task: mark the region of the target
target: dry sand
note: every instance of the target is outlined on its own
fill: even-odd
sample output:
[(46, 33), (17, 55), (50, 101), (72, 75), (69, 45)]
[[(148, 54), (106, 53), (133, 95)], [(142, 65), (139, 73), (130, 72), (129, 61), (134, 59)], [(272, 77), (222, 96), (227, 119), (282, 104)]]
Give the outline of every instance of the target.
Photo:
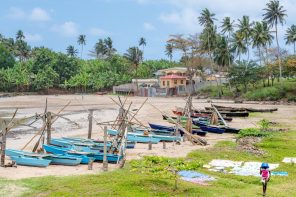
[[(44, 111), (45, 101), (48, 97), (48, 111), (57, 112), (70, 101), (72, 102), (61, 114), (67, 114), (66, 117), (79, 124), (80, 128), (69, 122), (63, 119), (58, 119), (53, 126), (53, 137), (61, 137), (72, 136), (87, 137), (88, 117), (87, 109), (92, 108), (98, 110), (94, 112), (93, 134), (93, 138), (102, 139), (102, 129), (95, 123), (114, 120), (118, 113), (118, 107), (110, 98), (118, 99), (114, 96), (83, 95), (61, 95), (53, 96), (22, 96), (6, 98), (0, 98), (0, 118), (9, 118), (16, 108), (18, 108), (17, 118), (28, 117)], [(209, 144), (205, 147), (194, 145), (188, 142), (184, 142), (180, 145), (176, 145), (172, 143), (166, 143), (166, 149), (163, 149), (163, 144), (161, 143), (154, 145), (152, 150), (148, 150), (148, 144), (136, 144), (136, 148), (127, 150), (127, 159), (138, 159), (145, 155), (155, 155), (171, 157), (184, 157), (190, 152), (197, 149), (205, 149), (222, 140), (234, 140), (234, 136), (230, 134), (216, 135), (218, 134), (208, 134), (205, 138)], [(231, 101), (213, 100), (214, 103), (227, 106), (262, 108), (272, 108), (277, 107), (279, 110), (273, 113), (263, 113), (257, 114), (248, 118), (236, 118), (228, 125), (238, 128), (242, 128), (255, 127), (257, 122), (264, 118), (279, 123), (282, 127), (295, 126), (296, 116), (296, 106), (278, 105), (248, 104), (235, 104)], [(102, 164), (94, 163), (94, 170), (89, 171), (87, 165), (81, 165), (73, 167), (63, 166), (55, 166), (51, 165), (46, 168), (40, 168), (20, 166), (16, 168), (0, 168), (0, 177), (11, 179), (17, 179), (50, 175), (61, 176), (87, 174), (93, 174), (101, 172)], [(14, 129), (7, 141), (7, 148), (21, 149), (31, 138), (41, 126), (42, 122), (40, 121), (33, 124), (35, 129), (25, 127)], [(171, 114), (171, 109), (177, 106), (182, 108), (185, 103), (184, 98), (149, 98), (147, 102), (152, 104), (167, 114)], [(171, 125), (163, 120), (160, 113), (149, 104), (145, 104), (136, 117), (140, 121), (146, 125), (150, 122)], [(132, 109), (138, 109), (146, 98), (140, 97), (129, 97), (127, 103), (132, 102)], [(211, 105), (205, 100), (199, 100), (193, 99), (193, 104), (195, 108), (202, 108)], [(30, 151), (37, 139), (34, 139), (26, 149)], [(117, 168), (117, 165), (108, 165), (112, 169)]]

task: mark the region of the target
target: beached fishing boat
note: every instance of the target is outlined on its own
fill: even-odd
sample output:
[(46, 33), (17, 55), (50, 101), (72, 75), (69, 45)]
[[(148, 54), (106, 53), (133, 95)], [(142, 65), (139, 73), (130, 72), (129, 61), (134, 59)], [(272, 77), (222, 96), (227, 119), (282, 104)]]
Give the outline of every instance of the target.
[[(127, 135), (127, 140), (129, 141), (141, 143), (149, 143), (156, 144), (160, 142), (160, 139), (158, 138), (154, 138), (150, 136), (146, 136), (142, 135), (141, 136), (130, 134)], [(108, 129), (107, 131), (108, 135), (114, 136), (118, 135), (118, 131), (116, 130)]]
[(44, 159), (39, 157), (32, 157), (20, 155), (18, 156), (10, 156), (11, 160), (15, 161), (17, 165), (21, 165), (37, 167), (47, 167), (51, 162), (51, 160)]
[[(86, 139), (82, 138), (62, 137), (62, 139), (67, 141), (79, 143), (92, 143), (96, 146), (103, 147), (104, 143), (104, 141), (100, 140)], [(134, 142), (127, 141), (127, 146), (126, 148), (130, 149), (134, 148), (136, 143)], [(113, 141), (107, 141), (107, 145), (108, 147), (111, 146), (112, 142)]]
[[(175, 127), (172, 127), (160, 125), (156, 124), (148, 123), (151, 128), (157, 130), (162, 130), (162, 131), (166, 130), (172, 133), (176, 132), (175, 131)], [(206, 136), (207, 132), (205, 131), (203, 131), (199, 129), (193, 129), (192, 132), (192, 134), (195, 134), (201, 136)], [(181, 135), (182, 137), (184, 133), (182, 130), (182, 129), (179, 128), (179, 131)]]
[(200, 129), (204, 131), (220, 134), (223, 134), (225, 131), (226, 130), (219, 127), (210, 125), (202, 125), (201, 124)]
[(49, 160), (51, 160), (51, 164), (64, 165), (71, 165), (71, 166), (80, 164), (82, 159), (66, 155), (62, 155), (44, 154), (40, 154), (32, 152), (21, 151), (21, 150), (8, 149), (6, 153), (7, 156), (25, 156), (30, 157), (41, 158)]
[[(218, 112), (222, 115), (226, 115), (228, 117), (247, 117), (249, 116), (249, 112), (246, 111), (242, 112), (234, 112), (224, 111), (220, 111)], [(206, 110), (205, 111), (201, 111), (202, 113), (211, 114), (214, 112)]]
[(241, 111), (256, 112), (273, 112), (279, 110), (276, 108), (270, 108), (260, 109), (245, 107), (230, 107), (224, 106), (214, 105), (218, 110), (225, 111), (230, 111), (234, 112)]
[[(71, 155), (77, 155), (81, 156), (83, 155), (89, 157), (89, 159), (88, 160), (93, 158), (96, 161), (103, 161), (104, 152), (87, 152), (83, 151), (69, 150), (68, 148), (49, 146), (51, 145), (43, 145), (43, 146), (45, 150), (54, 154), (61, 153), (63, 152), (64, 154)], [(122, 156), (119, 156), (115, 154), (111, 154), (109, 152), (107, 155), (107, 161), (112, 163), (115, 162), (116, 162), (122, 159)]]
[[(191, 115), (191, 118), (203, 118), (210, 119), (211, 117), (211, 113), (198, 113), (197, 111)], [(222, 116), (224, 120), (229, 121), (229, 122), (232, 121), (232, 117), (228, 117), (225, 115)], [(183, 114), (183, 112), (181, 112), (173, 110), (173, 113), (177, 115), (182, 116)], [(175, 117), (171, 117), (175, 119), (177, 118)], [(220, 118), (217, 119), (220, 120)]]
[(43, 144), (43, 147), (46, 152), (54, 154), (58, 154), (67, 156), (68, 155), (72, 157), (80, 158), (81, 160), (80, 164), (88, 164), (90, 160), (94, 160), (94, 158), (92, 157), (88, 157), (88, 156), (84, 154), (69, 153), (67, 152), (71, 150), (72, 149), (59, 147), (56, 146)]

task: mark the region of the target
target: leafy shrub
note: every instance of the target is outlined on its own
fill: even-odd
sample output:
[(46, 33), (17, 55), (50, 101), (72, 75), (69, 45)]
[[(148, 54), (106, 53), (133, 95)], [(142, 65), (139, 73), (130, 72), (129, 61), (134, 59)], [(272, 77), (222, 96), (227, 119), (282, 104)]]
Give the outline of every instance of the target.
[(266, 137), (270, 136), (270, 133), (268, 132), (261, 131), (260, 129), (254, 128), (247, 128), (249, 129), (244, 129), (240, 130), (239, 134), (238, 132), (238, 136), (239, 138), (248, 137)]

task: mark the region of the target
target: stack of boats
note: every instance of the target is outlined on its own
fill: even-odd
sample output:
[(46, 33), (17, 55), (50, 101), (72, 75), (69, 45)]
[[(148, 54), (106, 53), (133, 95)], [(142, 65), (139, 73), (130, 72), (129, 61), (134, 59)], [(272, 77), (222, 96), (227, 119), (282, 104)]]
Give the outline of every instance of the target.
[[(46, 167), (51, 164), (60, 165), (71, 165), (88, 164), (91, 160), (96, 161), (103, 161), (104, 154), (103, 151), (104, 146), (104, 142), (90, 139), (74, 138), (62, 137), (64, 138), (55, 138), (51, 139), (50, 145), (43, 144), (43, 148), (46, 152), (46, 154), (41, 154), (32, 152), (28, 152), (19, 150), (7, 149), (5, 154), (10, 157), (17, 165), (21, 165), (41, 167)], [(148, 132), (147, 128), (133, 128), (131, 132), (128, 132), (126, 142), (121, 148), (134, 148), (136, 143), (151, 143), (155, 144), (161, 141), (171, 142), (174, 141), (181, 141), (181, 136), (175, 136), (173, 131), (169, 131), (164, 129), (150, 129)], [(123, 158), (122, 155), (107, 153), (107, 161), (111, 163), (117, 163)], [(109, 136), (117, 136), (121, 134), (116, 130), (109, 129), (107, 132)], [(109, 140), (106, 144), (109, 151), (113, 142)]]
[[(98, 141), (89, 139), (75, 138), (62, 138), (58, 139), (51, 139), (51, 144), (49, 145), (43, 144), (43, 149), (48, 153), (43, 154), (18, 150), (8, 149), (6, 151), (6, 155), (10, 157), (17, 165), (21, 165), (41, 167), (46, 167), (51, 164), (60, 165), (68, 165), (73, 166), (81, 164), (87, 164), (91, 161), (103, 161), (104, 154), (103, 152), (104, 144), (102, 141)], [(122, 159), (122, 155), (107, 153), (107, 161), (111, 163), (115, 163), (120, 161)], [(127, 148), (134, 148), (135, 144), (134, 142), (127, 142)], [(110, 140), (106, 145), (110, 147), (112, 142)]]
[[(213, 105), (213, 107), (206, 107), (205, 110), (195, 110), (193, 114), (191, 115), (193, 127), (192, 125), (192, 133), (202, 136), (205, 136), (207, 132), (218, 133), (218, 134), (227, 133), (237, 133), (241, 130), (234, 128), (229, 127), (225, 125), (223, 121), (228, 121), (228, 122), (232, 121), (233, 117), (248, 117), (250, 112), (270, 112), (277, 111), (277, 108), (267, 109), (241, 108), (228, 107)], [(178, 118), (179, 123), (184, 127), (187, 123), (188, 116), (183, 116), (183, 108), (178, 108), (177, 110), (173, 110), (174, 114), (178, 115), (178, 117), (171, 116), (171, 117), (163, 115), (163, 119), (171, 123), (176, 123)], [(219, 110), (220, 116), (218, 119), (218, 125), (211, 125), (211, 118), (214, 111), (215, 113), (214, 106), (218, 112)], [(175, 130), (175, 128), (166, 126), (153, 124), (148, 124), (154, 129), (158, 129)], [(183, 136), (184, 132), (179, 128), (179, 131)]]

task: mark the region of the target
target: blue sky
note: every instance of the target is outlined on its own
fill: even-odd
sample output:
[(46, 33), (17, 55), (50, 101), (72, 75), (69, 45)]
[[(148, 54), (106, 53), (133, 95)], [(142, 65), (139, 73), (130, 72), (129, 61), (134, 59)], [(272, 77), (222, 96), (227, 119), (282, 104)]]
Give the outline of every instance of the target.
[[(25, 34), (27, 41), (33, 46), (45, 46), (57, 51), (65, 52), (68, 45), (73, 45), (80, 49), (77, 43), (77, 36), (80, 34), (85, 34), (87, 39), (87, 44), (84, 51), (84, 58), (89, 58), (88, 51), (92, 49), (97, 39), (109, 36), (113, 39), (115, 47), (119, 53), (124, 53), (128, 47), (137, 45), (140, 37), (145, 37), (147, 41), (147, 45), (145, 49), (145, 59), (153, 59), (166, 58), (164, 51), (165, 42), (171, 34), (191, 34), (200, 32), (202, 28), (198, 25), (197, 18), (202, 9), (207, 8), (216, 13), (216, 17), (220, 20), (217, 24), (219, 26), (222, 18), (229, 16), (236, 20), (244, 15), (249, 15), (252, 20), (261, 20), (262, 10), (268, 1), (266, 0), (83, 0), (10, 0), (1, 2), (0, 13), (0, 33), (7, 37), (14, 37), (17, 30), (21, 29)], [(296, 24), (296, 3), (292, 0), (281, 0), (289, 16), (285, 25), (280, 28), (280, 43), (283, 45), (284, 30), (289, 26), (294, 23)]]

